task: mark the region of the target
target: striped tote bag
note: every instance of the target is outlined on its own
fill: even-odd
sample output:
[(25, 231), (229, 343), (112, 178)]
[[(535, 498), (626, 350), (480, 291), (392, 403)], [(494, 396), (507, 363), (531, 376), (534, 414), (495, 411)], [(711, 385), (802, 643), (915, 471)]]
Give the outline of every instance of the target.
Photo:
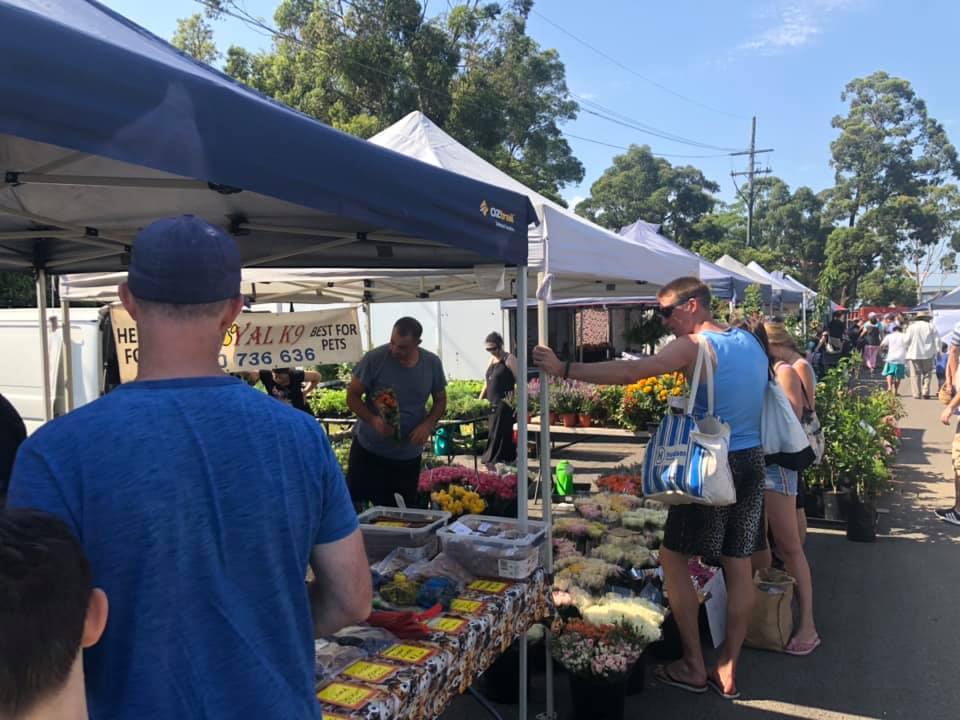
[[(728, 459), (730, 428), (713, 414), (714, 402), (713, 364), (707, 354), (706, 339), (693, 335), (699, 346), (697, 359), (684, 414), (667, 413), (645, 450), (643, 465), (643, 495), (667, 504), (680, 504), (695, 503), (716, 506), (730, 505), (736, 502), (736, 494)], [(693, 413), (701, 372), (705, 373), (707, 389), (707, 414), (699, 420), (695, 419)]]

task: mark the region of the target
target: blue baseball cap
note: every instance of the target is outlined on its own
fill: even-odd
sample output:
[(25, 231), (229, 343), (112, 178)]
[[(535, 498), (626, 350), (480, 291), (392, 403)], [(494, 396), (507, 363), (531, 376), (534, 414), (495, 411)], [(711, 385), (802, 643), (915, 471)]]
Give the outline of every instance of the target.
[(134, 241), (127, 281), (131, 293), (139, 299), (168, 304), (206, 304), (235, 297), (241, 294), (241, 260), (239, 251), (233, 238), (224, 231), (191, 214), (157, 220), (139, 232)]

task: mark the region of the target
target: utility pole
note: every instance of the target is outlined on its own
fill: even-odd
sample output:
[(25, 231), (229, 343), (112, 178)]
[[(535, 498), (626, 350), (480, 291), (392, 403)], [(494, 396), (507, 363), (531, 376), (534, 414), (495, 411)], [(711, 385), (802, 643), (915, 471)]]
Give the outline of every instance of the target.
[[(771, 173), (771, 168), (759, 169), (756, 164), (756, 154), (773, 152), (772, 148), (756, 150), (756, 117), (753, 115), (749, 150), (730, 153), (730, 156), (748, 155), (748, 163), (747, 170), (743, 172), (730, 172), (738, 195), (747, 203), (748, 217), (746, 244), (749, 248), (752, 240), (753, 213), (755, 196), (755, 179), (756, 175)], [(736, 184), (737, 176), (747, 176), (747, 190), (746, 195)]]

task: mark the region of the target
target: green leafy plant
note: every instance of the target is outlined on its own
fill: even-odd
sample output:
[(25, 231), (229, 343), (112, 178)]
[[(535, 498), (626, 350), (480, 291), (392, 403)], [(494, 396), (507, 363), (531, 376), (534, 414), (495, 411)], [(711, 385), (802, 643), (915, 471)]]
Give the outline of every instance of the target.
[(347, 404), (347, 389), (317, 389), (307, 399), (308, 406), (313, 414), (318, 417), (346, 417), (352, 414)]
[(845, 358), (818, 383), (816, 401), (825, 440), (825, 452), (821, 464), (813, 468), (811, 479), (826, 489), (838, 491), (850, 490), (861, 497), (875, 496), (888, 489), (900, 434), (896, 421), (903, 416), (903, 408), (898, 399), (882, 389), (869, 390), (852, 386), (851, 381), (860, 363), (860, 357), (856, 353), (850, 358)]

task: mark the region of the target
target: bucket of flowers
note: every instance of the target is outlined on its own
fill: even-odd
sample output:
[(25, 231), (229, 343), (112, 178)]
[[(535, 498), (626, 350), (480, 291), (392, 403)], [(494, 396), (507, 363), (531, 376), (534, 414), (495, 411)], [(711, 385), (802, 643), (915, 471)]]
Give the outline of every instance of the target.
[(554, 658), (569, 672), (570, 688), (575, 717), (588, 717), (600, 720), (621, 720), (624, 716), (624, 704), (627, 680), (644, 648), (643, 643), (634, 630), (627, 624), (594, 625), (587, 622), (574, 620), (567, 623), (553, 645), (552, 652)]
[(450, 485), (448, 489), (431, 492), (431, 500), (439, 509), (450, 513), (453, 519), (468, 514), (474, 515), (483, 513), (487, 506), (486, 502), (475, 492), (459, 485)]

